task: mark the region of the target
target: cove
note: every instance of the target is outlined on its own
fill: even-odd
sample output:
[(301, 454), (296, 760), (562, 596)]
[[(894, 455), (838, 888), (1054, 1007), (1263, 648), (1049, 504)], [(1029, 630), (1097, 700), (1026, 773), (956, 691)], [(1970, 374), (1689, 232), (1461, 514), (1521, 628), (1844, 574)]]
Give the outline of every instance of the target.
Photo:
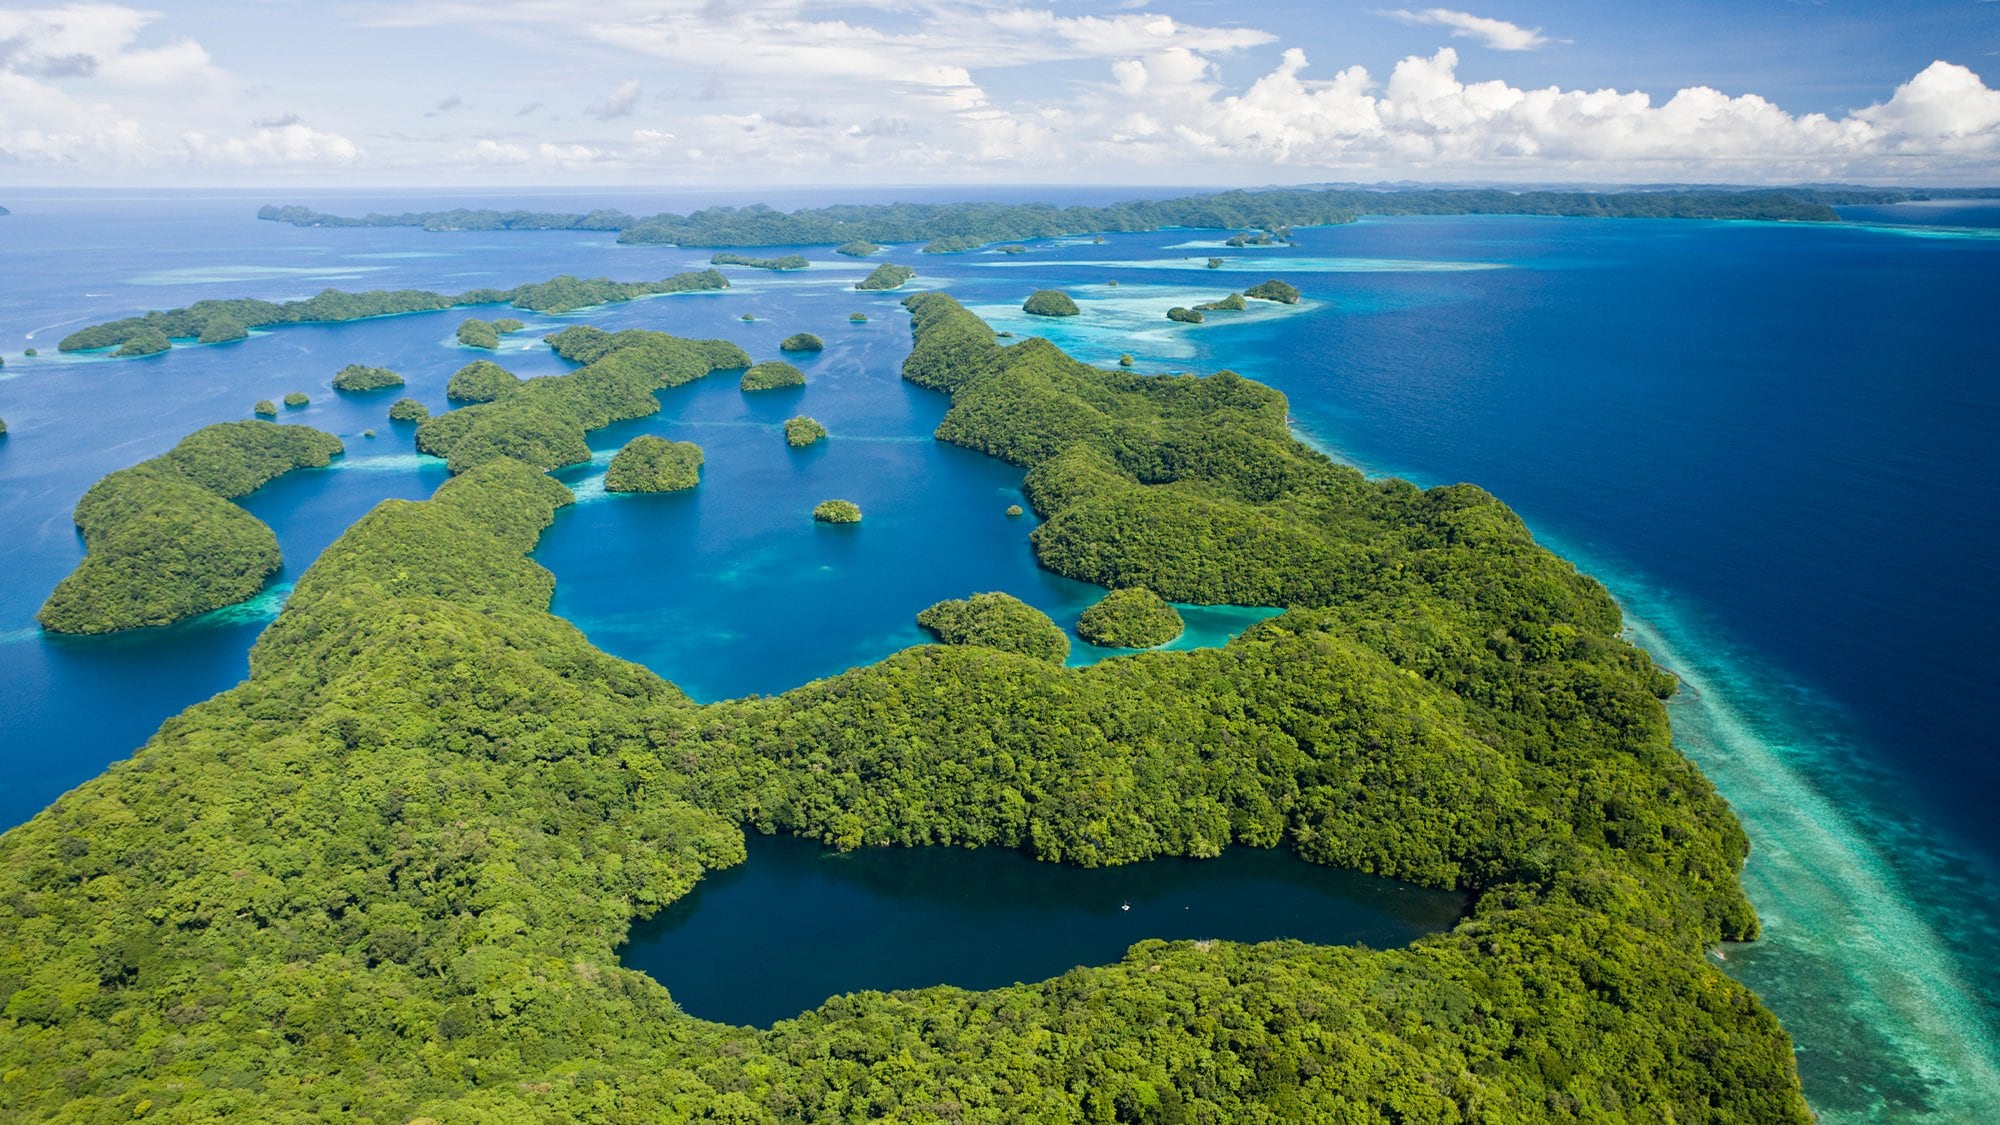
[(1451, 927), (1465, 910), (1465, 895), (1307, 863), (1284, 851), (1232, 847), (1213, 860), (1167, 858), (1118, 867), (1088, 869), (1036, 861), (1022, 853), (997, 849), (873, 848), (842, 854), (806, 838), (747, 835), (745, 864), (706, 875), (692, 892), (632, 928), (621, 961), (661, 982), (689, 1015), (725, 1023), (764, 1026), (814, 1008), (832, 996), (854, 991), (911, 989), (943, 984), (976, 990), (1047, 979), (1079, 966), (1116, 962), (1131, 944), (1150, 938), (1261, 941), (1288, 938), (1317, 943), (1393, 947)]

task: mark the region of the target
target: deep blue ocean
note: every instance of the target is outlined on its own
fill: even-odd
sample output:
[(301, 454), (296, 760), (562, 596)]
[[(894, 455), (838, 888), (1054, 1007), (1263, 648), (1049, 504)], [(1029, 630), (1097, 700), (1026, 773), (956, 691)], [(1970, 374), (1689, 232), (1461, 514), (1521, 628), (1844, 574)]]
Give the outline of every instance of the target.
[[(2000, 703), (1986, 646), (2000, 624), (2000, 365), (2000, 210), (1987, 203), (1854, 209), (1842, 226), (1486, 217), (1382, 219), (1300, 232), (1298, 246), (1223, 250), (1217, 232), (1173, 231), (1032, 243), (1027, 255), (890, 253), (1009, 332), (1042, 333), (1093, 363), (1132, 353), (1140, 371), (1239, 371), (1288, 393), (1299, 435), (1372, 472), (1483, 486), (1517, 508), (1541, 539), (1605, 582), (1626, 608), (1632, 633), (1688, 684), (1673, 710), (1678, 739), (1745, 819), (1755, 850), (1745, 879), (1767, 927), (1764, 942), (1722, 951), (1797, 1038), (1809, 1099), (1828, 1120), (1978, 1120), (2000, 1086), (2000, 905), (2000, 739), (1985, 719)], [(0, 629), (0, 825), (14, 824), (141, 744), (164, 718), (242, 678), (247, 648), (315, 554), (382, 497), (424, 497), (444, 476), (382, 412), (397, 394), (335, 396), (330, 376), (350, 361), (395, 367), (436, 411), (451, 371), (475, 356), (452, 342), (462, 311), (271, 331), (240, 343), (122, 361), (54, 354), (57, 339), (83, 324), (210, 297), (300, 298), (324, 288), (508, 286), (564, 273), (652, 279), (706, 264), (707, 251), (617, 246), (609, 234), (300, 230), (252, 219), (260, 202), (299, 202), (343, 213), (466, 205), (648, 213), (756, 197), (560, 192), (537, 195), (62, 193), (0, 192), (0, 280)], [(592, 434), (598, 461), (557, 474), (579, 492), (536, 554), (560, 579), (554, 607), (610, 652), (645, 663), (702, 700), (782, 690), (922, 641), (912, 616), (937, 598), (1006, 589), (1068, 623), (1102, 591), (1038, 571), (1028, 550), (1016, 469), (929, 440), (946, 401), (896, 377), (909, 335), (898, 297), (851, 291), (871, 266), (808, 247), (805, 274), (729, 270), (735, 287), (532, 320), (496, 358), (524, 376), (566, 370), (537, 338), (570, 322), (730, 338), (765, 360), (792, 331), (824, 336), (804, 389), (754, 397), (720, 378), (662, 394), (662, 413)], [(42, 636), (33, 611), (82, 554), (68, 512), (95, 479), (293, 389), (314, 400), (283, 418), (340, 433), (349, 451), (333, 468), (289, 476), (244, 501), (279, 532), (288, 565), (266, 598), (167, 629), (93, 640)], [(609, 453), (638, 432), (698, 441), (708, 455), (701, 488), (682, 495), (607, 498), (598, 482)], [(1294, 282), (1307, 301), (1183, 327), (1163, 320), (1165, 307), (1217, 297), (1272, 275)], [(1191, 614), (1187, 645), (1221, 643), (1260, 612), (1216, 608)], [(1018, 312), (1026, 292), (1051, 285), (1071, 291), (1084, 315), (1053, 323)], [(775, 427), (796, 412), (822, 420), (833, 438), (803, 453), (786, 448)], [(813, 526), (810, 506), (832, 495), (857, 500), (868, 516), (856, 530)], [(1165, 189), (985, 191), (985, 197), (1101, 202)], [(853, 189), (838, 199), (917, 198)], [(789, 194), (778, 207), (834, 200)]]

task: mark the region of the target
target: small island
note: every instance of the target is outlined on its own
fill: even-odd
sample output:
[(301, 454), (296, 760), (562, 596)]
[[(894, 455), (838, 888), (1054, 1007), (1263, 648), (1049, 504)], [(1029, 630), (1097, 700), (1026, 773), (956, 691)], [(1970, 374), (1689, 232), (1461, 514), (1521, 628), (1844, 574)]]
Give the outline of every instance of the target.
[(1022, 306), (1023, 310), (1031, 315), (1047, 317), (1066, 317), (1080, 315), (1080, 310), (1072, 298), (1063, 291), (1050, 289), (1037, 291), (1029, 296)]
[(940, 601), (918, 614), (917, 624), (935, 636), (940, 643), (951, 645), (979, 645), (1059, 664), (1067, 657), (1071, 645), (1067, 636), (1046, 614), (1010, 595), (998, 592), (978, 593), (969, 598)]
[(723, 252), (712, 255), (711, 265), (719, 266), (726, 265), (739, 266), (777, 271), (805, 270), (810, 264), (807, 258), (795, 253), (774, 259), (750, 257), (731, 252)]
[(803, 373), (796, 366), (780, 361), (769, 361), (753, 365), (745, 371), (740, 381), (740, 389), (747, 392), (753, 392), (804, 386), (806, 381)]
[(821, 423), (808, 416), (800, 415), (787, 420), (783, 426), (788, 445), (794, 448), (802, 448), (810, 446), (826, 438), (828, 433)]
[(457, 342), (462, 346), (487, 350), (497, 349), (499, 342), (499, 333), (492, 323), (476, 318), (469, 318), (460, 324), (456, 333)]
[(1014, 519), (1022, 517), (1025, 514), (1022, 506), (1018, 504), (1013, 504), (1006, 508), (1004, 513), (1007, 518)]
[(259, 401), (253, 405), (253, 414), (263, 418), (275, 418), (278, 412), (278, 407), (273, 401), (268, 399)]
[(886, 291), (898, 288), (917, 275), (912, 267), (891, 263), (881, 264), (865, 279), (857, 284), (855, 289), (865, 291)]
[(390, 369), (358, 364), (349, 364), (338, 371), (332, 381), (332, 387), (336, 392), (362, 393), (404, 386), (406, 382), (401, 375)]
[(824, 342), (819, 336), (806, 332), (800, 332), (788, 337), (780, 343), (779, 349), (784, 352), (817, 352), (823, 350), (825, 346)]
[(935, 239), (923, 246), (921, 252), (928, 254), (942, 254), (963, 253), (976, 249), (985, 244), (985, 240), (974, 236), (962, 235), (954, 235)]
[(1243, 296), (1287, 304), (1297, 304), (1301, 298), (1301, 292), (1289, 283), (1278, 279), (1270, 279), (1244, 291)]
[(862, 521), (862, 510), (853, 502), (841, 499), (830, 499), (817, 504), (812, 512), (813, 518), (816, 522), (832, 524), (854, 524)]
[(137, 330), (124, 340), (112, 354), (119, 358), (141, 357), (163, 353), (171, 349), (172, 343), (166, 333), (157, 327), (148, 326)]
[(483, 403), (496, 401), (517, 391), (523, 382), (518, 376), (497, 364), (486, 360), (478, 360), (463, 366), (451, 376), (446, 388), (447, 398), (453, 401), (468, 403)]
[(1165, 317), (1171, 321), (1184, 323), (1199, 324), (1204, 322), (1205, 318), (1201, 312), (1181, 306), (1176, 306), (1167, 310)]
[(1184, 627), (1183, 620), (1175, 608), (1149, 589), (1135, 586), (1112, 591), (1082, 614), (1077, 623), (1077, 634), (1093, 645), (1108, 648), (1149, 648), (1168, 643), (1180, 635)]
[(284, 395), (282, 400), (285, 407), (289, 409), (298, 409), (303, 408), (310, 404), (310, 397), (303, 392), (294, 391)]
[(608, 492), (666, 492), (694, 488), (699, 482), (699, 472), (705, 458), (700, 445), (690, 442), (678, 442), (651, 435), (642, 435), (632, 439), (614, 456), (605, 474), (604, 485)]
[(866, 314), (859, 312), (849, 313), (848, 319), (852, 323), (859, 324), (868, 322), (869, 318)]
[(427, 406), (415, 398), (405, 397), (398, 400), (389, 407), (388, 419), (393, 422), (411, 422), (420, 423), (426, 421), (430, 416)]
[(1222, 310), (1233, 311), (1240, 311), (1248, 307), (1242, 294), (1231, 294), (1220, 299), (1195, 305), (1193, 309), (1198, 312)]
[(866, 240), (857, 239), (846, 243), (836, 248), (835, 252), (844, 256), (860, 258), (869, 256), (879, 252), (883, 249), (880, 245)]
[(57, 585), (36, 616), (51, 633), (96, 634), (171, 623), (254, 596), (282, 563), (278, 540), (271, 528), (231, 501), (296, 468), (324, 466), (344, 450), (339, 438), (311, 427), (244, 421), (211, 425), (188, 436), (167, 453), (103, 477), (78, 502), (73, 516), (87, 548), (83, 561)]

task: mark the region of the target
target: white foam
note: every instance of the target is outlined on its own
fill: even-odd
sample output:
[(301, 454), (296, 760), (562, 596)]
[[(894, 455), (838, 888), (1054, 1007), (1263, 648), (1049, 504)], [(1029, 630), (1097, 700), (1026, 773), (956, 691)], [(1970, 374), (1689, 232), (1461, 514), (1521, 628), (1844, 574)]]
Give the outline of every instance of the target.
[[(1284, 272), (1311, 273), (1420, 273), (1485, 271), (1514, 268), (1506, 263), (1470, 261), (1310, 256), (1294, 256), (1288, 254), (1251, 258), (1236, 258), (1219, 255), (1223, 260), (1212, 273), (1255, 273), (1266, 276)], [(1193, 256), (1158, 259), (1064, 261), (1065, 266), (1129, 270), (1178, 270), (1205, 269), (1207, 254), (1199, 259)], [(1047, 263), (998, 260), (976, 262), (972, 264), (992, 268), (1029, 267), (1042, 266)]]

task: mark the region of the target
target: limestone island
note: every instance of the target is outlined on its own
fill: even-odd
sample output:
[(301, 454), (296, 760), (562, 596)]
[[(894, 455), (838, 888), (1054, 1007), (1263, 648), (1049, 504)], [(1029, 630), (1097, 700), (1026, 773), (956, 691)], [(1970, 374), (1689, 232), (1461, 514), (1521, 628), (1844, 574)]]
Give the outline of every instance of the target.
[(388, 419), (393, 422), (410, 422), (421, 423), (430, 417), (429, 410), (425, 404), (415, 398), (404, 397), (392, 404), (387, 412)]
[(796, 367), (783, 361), (769, 361), (754, 365), (746, 370), (740, 380), (740, 389), (747, 392), (762, 391), (805, 386), (805, 375)]
[(1038, 291), (1030, 295), (1022, 305), (1022, 310), (1032, 315), (1047, 317), (1066, 317), (1080, 315), (1080, 310), (1072, 298), (1062, 291), (1050, 289)]
[(475, 318), (469, 318), (460, 324), (456, 333), (457, 342), (462, 346), (487, 350), (497, 349), (499, 342), (499, 335), (495, 325), (487, 321)]
[(285, 407), (289, 409), (301, 409), (310, 404), (310, 397), (303, 392), (294, 391), (284, 395), (282, 400)]
[(907, 282), (917, 274), (912, 267), (891, 263), (880, 264), (867, 278), (857, 284), (855, 289), (865, 291), (879, 291), (894, 290)]
[(1205, 317), (1201, 312), (1181, 306), (1175, 306), (1166, 311), (1166, 318), (1171, 321), (1195, 324), (1204, 323)]
[(1221, 310), (1230, 311), (1240, 311), (1248, 307), (1242, 294), (1231, 294), (1223, 298), (1213, 301), (1201, 303), (1193, 306), (1194, 311), (1200, 312)]
[(390, 369), (356, 364), (351, 364), (339, 369), (332, 381), (332, 387), (336, 392), (362, 393), (404, 386), (406, 382), (401, 375)]
[(779, 344), (779, 349), (784, 352), (821, 352), (825, 346), (824, 341), (816, 335), (804, 331), (788, 337)]
[(1066, 634), (1048, 615), (1010, 595), (998, 592), (978, 593), (967, 599), (950, 599), (933, 604), (918, 615), (917, 624), (934, 635), (940, 643), (951, 645), (977, 645), (1059, 664), (1069, 655), (1070, 643)]
[(849, 313), (849, 322), (857, 324), (869, 322), (869, 318), (866, 314), (859, 312)]
[(1025, 514), (1022, 506), (1018, 504), (1013, 504), (1006, 508), (1004, 513), (1007, 518), (1013, 519), (1022, 517)]
[(168, 453), (103, 477), (80, 500), (73, 516), (87, 548), (83, 561), (57, 585), (36, 616), (51, 633), (97, 634), (171, 623), (254, 596), (282, 563), (277, 537), (270, 527), (231, 501), (296, 468), (324, 466), (344, 450), (339, 438), (311, 427), (246, 421), (213, 424), (186, 437)]
[(665, 492), (694, 488), (699, 482), (699, 472), (705, 458), (700, 445), (690, 442), (678, 442), (651, 435), (642, 435), (631, 439), (613, 458), (604, 477), (604, 487), (611, 492)]
[(836, 248), (835, 252), (842, 255), (857, 258), (870, 256), (881, 251), (882, 247), (870, 241), (857, 239), (844, 244)]
[(788, 445), (794, 448), (802, 448), (810, 446), (827, 437), (827, 431), (818, 421), (808, 416), (800, 415), (787, 420), (783, 426)]
[(1093, 645), (1108, 648), (1152, 648), (1172, 641), (1183, 632), (1184, 622), (1176, 609), (1149, 589), (1135, 586), (1112, 591), (1082, 614), (1077, 623), (1077, 634)]
[(832, 524), (852, 524), (862, 522), (862, 512), (858, 506), (850, 501), (839, 499), (829, 499), (816, 505), (812, 514), (815, 521)]
[(1296, 305), (1301, 299), (1301, 292), (1289, 283), (1278, 279), (1270, 279), (1243, 291), (1245, 297)]
[(773, 259), (749, 257), (731, 252), (723, 252), (712, 255), (711, 265), (732, 265), (776, 271), (786, 271), (807, 269), (810, 263), (805, 257), (796, 253)]
[(253, 414), (263, 418), (275, 418), (278, 412), (278, 406), (271, 400), (259, 400), (253, 407)]
[(963, 253), (976, 249), (985, 244), (985, 240), (973, 236), (956, 235), (936, 238), (922, 247), (921, 252), (928, 254), (940, 254)]
[(464, 366), (452, 375), (447, 384), (446, 393), (449, 400), (466, 403), (484, 403), (496, 401), (515, 392), (523, 382), (520, 377), (497, 364), (486, 360), (478, 360)]

